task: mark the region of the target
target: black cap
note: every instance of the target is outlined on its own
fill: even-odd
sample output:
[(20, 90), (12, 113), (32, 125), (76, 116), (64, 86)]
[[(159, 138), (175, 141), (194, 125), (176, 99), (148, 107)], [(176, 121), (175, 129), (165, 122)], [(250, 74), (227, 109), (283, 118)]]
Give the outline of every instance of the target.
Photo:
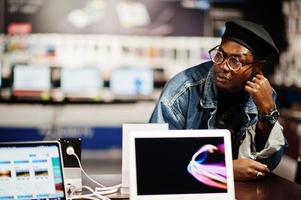
[(265, 30), (263, 26), (249, 21), (241, 20), (233, 20), (235, 21), (230, 21), (226, 22), (226, 28), (225, 32), (222, 37), (222, 39), (227, 39), (232, 40), (239, 43), (249, 49), (256, 57), (260, 59), (264, 59), (271, 55), (277, 54), (280, 52), (279, 51), (269, 33)]

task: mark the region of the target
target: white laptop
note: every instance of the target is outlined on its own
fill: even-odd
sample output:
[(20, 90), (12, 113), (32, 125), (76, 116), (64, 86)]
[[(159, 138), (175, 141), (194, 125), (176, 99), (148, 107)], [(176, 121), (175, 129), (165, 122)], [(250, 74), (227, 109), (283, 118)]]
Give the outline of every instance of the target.
[(132, 132), (130, 136), (129, 147), (129, 157), (131, 165), (130, 170), (130, 200), (187, 200), (213, 200), (226, 199), (228, 200), (235, 199), (231, 144), (230, 133), (228, 130), (169, 130), (165, 131), (142, 131)]
[(0, 143), (0, 199), (19, 199), (17, 200), (26, 199), (26, 200), (33, 199), (52, 199), (61, 200), (66, 199), (66, 195), (64, 187), (64, 183), (62, 163), (60, 147), (60, 143), (55, 141), (41, 141), (37, 142), (24, 142), (4, 143)]
[(123, 124), (122, 127), (122, 180), (121, 193), (124, 194), (129, 194), (129, 168), (131, 165), (129, 161), (129, 155), (128, 157), (129, 151), (129, 137), (131, 132), (133, 131), (137, 131), (156, 130), (168, 130), (168, 124), (157, 124), (153, 123), (143, 124), (142, 123), (138, 124), (139, 123), (133, 124), (134, 123), (130, 124)]

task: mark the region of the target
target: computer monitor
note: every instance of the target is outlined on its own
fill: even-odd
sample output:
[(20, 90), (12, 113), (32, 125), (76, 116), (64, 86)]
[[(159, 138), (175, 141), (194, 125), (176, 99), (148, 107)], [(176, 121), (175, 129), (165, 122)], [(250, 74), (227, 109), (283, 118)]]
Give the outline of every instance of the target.
[(27, 65), (15, 65), (13, 69), (13, 90), (34, 91), (46, 91), (50, 89), (51, 87), (51, 77), (50, 68), (47, 66)]
[(61, 87), (63, 91), (64, 92), (68, 93), (69, 92), (80, 92), (97, 91), (103, 88), (103, 80), (101, 72), (101, 70), (97, 68), (89, 67), (84, 67), (80, 68), (62, 68), (61, 75)]
[(149, 95), (153, 92), (154, 86), (154, 77), (153, 70), (149, 68), (139, 68), (129, 67), (125, 67), (123, 68), (116, 68), (112, 70), (110, 78), (110, 91), (114, 94), (112, 95), (123, 96), (140, 96)]

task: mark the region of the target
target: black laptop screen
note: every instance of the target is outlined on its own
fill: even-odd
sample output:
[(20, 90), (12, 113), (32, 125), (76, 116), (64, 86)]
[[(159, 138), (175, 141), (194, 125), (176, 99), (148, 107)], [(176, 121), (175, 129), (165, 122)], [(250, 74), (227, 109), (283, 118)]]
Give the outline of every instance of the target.
[(137, 179), (137, 191), (138, 195), (180, 194), (221, 193), (227, 193), (228, 188), (227, 185), (226, 164), (225, 160), (224, 139), (223, 137), (200, 137), (176, 138), (135, 138), (136, 161)]

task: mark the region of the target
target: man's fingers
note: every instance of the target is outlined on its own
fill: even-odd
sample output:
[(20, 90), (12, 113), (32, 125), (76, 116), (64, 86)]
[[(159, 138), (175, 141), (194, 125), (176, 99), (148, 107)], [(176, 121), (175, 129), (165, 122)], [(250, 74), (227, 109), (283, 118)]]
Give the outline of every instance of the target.
[(256, 164), (254, 166), (255, 170), (256, 170), (263, 173), (269, 173), (270, 172), (267, 165), (262, 164), (256, 161), (255, 160)]
[(265, 78), (262, 73), (257, 73), (255, 76), (256, 78), (260, 80), (264, 78)]
[(244, 88), (246, 92), (247, 92), (251, 95), (256, 92), (260, 90), (260, 85), (257, 84), (250, 81), (247, 81), (247, 83)]
[(246, 84), (246, 86), (254, 87), (256, 84), (256, 83), (251, 81), (247, 81)]

